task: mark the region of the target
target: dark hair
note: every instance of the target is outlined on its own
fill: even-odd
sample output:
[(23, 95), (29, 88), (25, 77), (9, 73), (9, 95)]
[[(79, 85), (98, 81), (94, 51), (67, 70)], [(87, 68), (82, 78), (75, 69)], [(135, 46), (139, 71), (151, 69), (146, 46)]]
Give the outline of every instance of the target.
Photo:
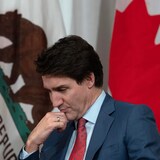
[(82, 83), (85, 78), (91, 73), (94, 73), (95, 77), (95, 86), (100, 88), (103, 84), (103, 72), (102, 68), (103, 68), (98, 55), (90, 44), (88, 44), (85, 40), (80, 37), (75, 35), (71, 35), (63, 38), (58, 41), (51, 47), (44, 51), (39, 55), (38, 56), (36, 62), (35, 60), (36, 67), (36, 71), (41, 74), (44, 75), (67, 77), (74, 79), (78, 83)]

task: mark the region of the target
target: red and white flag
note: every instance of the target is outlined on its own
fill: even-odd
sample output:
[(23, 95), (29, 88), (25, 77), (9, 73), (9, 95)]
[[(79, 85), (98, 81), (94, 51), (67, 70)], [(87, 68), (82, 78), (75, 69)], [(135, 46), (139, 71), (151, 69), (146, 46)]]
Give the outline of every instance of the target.
[(111, 93), (114, 98), (119, 100), (137, 104), (147, 104), (151, 108), (154, 113), (159, 130), (160, 128), (160, 0), (117, 0), (116, 5), (116, 11), (114, 27), (112, 40), (110, 57), (109, 82), (109, 86)]

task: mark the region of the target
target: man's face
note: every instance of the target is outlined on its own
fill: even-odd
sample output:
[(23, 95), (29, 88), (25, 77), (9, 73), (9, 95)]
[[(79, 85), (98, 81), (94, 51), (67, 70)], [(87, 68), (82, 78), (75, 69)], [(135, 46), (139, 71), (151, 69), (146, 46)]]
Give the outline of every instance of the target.
[(46, 76), (42, 76), (43, 83), (44, 87), (45, 88), (49, 91), (49, 95), (53, 106), (53, 108), (57, 108), (62, 112), (64, 112), (68, 120), (74, 120), (78, 119), (83, 116), (83, 114), (87, 111), (91, 104), (91, 89), (93, 85), (93, 83), (92, 79), (88, 78), (81, 83), (82, 84), (76, 84), (78, 83), (74, 80), (70, 78), (64, 77), (56, 77)]

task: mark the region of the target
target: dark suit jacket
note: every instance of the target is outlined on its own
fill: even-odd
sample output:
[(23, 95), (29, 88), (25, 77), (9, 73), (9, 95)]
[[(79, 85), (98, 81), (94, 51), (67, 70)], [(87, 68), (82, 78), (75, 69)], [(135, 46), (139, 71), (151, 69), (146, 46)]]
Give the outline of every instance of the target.
[[(91, 139), (86, 155), (86, 160), (160, 160), (160, 137), (158, 133), (153, 115), (150, 109), (143, 105), (134, 105), (113, 100), (108, 94), (107, 94), (100, 111)], [(66, 153), (74, 127), (74, 122), (69, 122), (67, 127), (65, 131), (61, 132), (55, 131), (49, 136), (42, 149), (40, 153), (40, 158), (38, 158), (39, 153), (37, 152), (28, 157), (27, 160), (64, 160)]]

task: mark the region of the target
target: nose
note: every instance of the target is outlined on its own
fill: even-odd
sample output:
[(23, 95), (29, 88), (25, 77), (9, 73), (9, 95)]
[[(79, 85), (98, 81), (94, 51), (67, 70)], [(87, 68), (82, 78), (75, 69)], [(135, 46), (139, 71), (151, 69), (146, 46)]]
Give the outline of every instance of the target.
[(55, 92), (51, 92), (50, 95), (50, 99), (52, 103), (52, 106), (55, 108), (59, 108), (59, 105), (60, 107), (63, 103), (63, 99), (61, 95), (59, 93)]

